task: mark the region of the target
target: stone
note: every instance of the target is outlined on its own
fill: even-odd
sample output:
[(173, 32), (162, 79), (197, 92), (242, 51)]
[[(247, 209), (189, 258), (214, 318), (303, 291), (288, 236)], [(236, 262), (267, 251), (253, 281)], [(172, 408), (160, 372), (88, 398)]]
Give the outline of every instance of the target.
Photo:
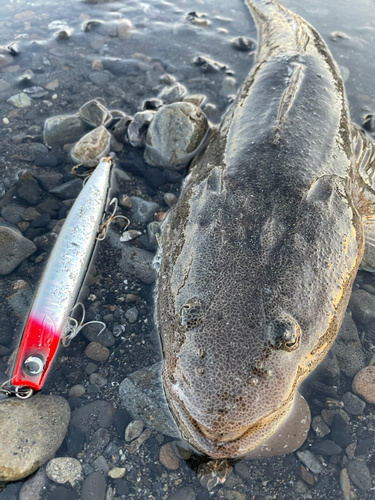
[(93, 429), (97, 430), (100, 428), (108, 428), (112, 424), (115, 412), (114, 406), (105, 401), (98, 400), (87, 404), (76, 409), (72, 412), (71, 425), (76, 427), (80, 432), (85, 433)]
[(0, 92), (4, 92), (10, 89), (11, 87), (11, 85), (6, 81), (2, 79), (0, 79)]
[(177, 82), (175, 83), (167, 86), (163, 88), (158, 97), (163, 100), (166, 104), (169, 104), (177, 102), (182, 100), (183, 97), (186, 93), (186, 88), (181, 84)]
[(328, 456), (339, 454), (340, 454), (342, 450), (343, 449), (331, 440), (322, 440), (324, 441), (314, 442), (311, 448), (312, 451), (319, 455)]
[(143, 147), (145, 144), (145, 136), (147, 132), (149, 126), (153, 119), (156, 114), (152, 111), (143, 111), (135, 114), (134, 118), (130, 123), (127, 128), (127, 139), (133, 147)]
[(340, 414), (335, 414), (333, 420), (331, 432), (331, 439), (338, 445), (343, 448), (345, 448), (352, 443), (353, 439), (350, 434), (348, 429), (348, 425), (346, 421)]
[(46, 252), (50, 252), (55, 244), (58, 237), (58, 236), (55, 232), (50, 232), (34, 238), (33, 239), (34, 242), (38, 247)]
[(354, 319), (361, 323), (365, 325), (375, 320), (375, 296), (371, 294), (365, 290), (361, 289), (354, 289), (350, 298), (349, 307), (352, 312)]
[(96, 471), (89, 475), (85, 480), (82, 486), (81, 493), (81, 500), (105, 500), (106, 486), (107, 486), (105, 477), (102, 472)]
[(91, 100), (84, 104), (79, 110), (79, 115), (83, 121), (93, 127), (97, 127), (102, 125), (106, 127), (109, 125), (112, 120), (112, 115), (99, 101), (95, 100)]
[(156, 279), (157, 274), (153, 264), (154, 255), (150, 252), (139, 248), (126, 245), (122, 250), (122, 257), (120, 261), (120, 266), (127, 275), (130, 274), (141, 280), (143, 282), (147, 284), (153, 283)]
[(296, 453), (301, 462), (309, 469), (315, 474), (317, 474), (321, 473), (323, 469), (322, 465), (312, 452), (308, 450), (304, 450), (306, 451), (297, 451)]
[(119, 241), (123, 242), (127, 242), (131, 241), (136, 238), (137, 238), (143, 234), (142, 232), (134, 230), (128, 230), (130, 231), (126, 231), (120, 236)]
[(126, 471), (126, 469), (124, 468), (114, 468), (108, 472), (108, 475), (112, 478), (116, 479), (121, 478), (125, 475)]
[(156, 189), (160, 188), (166, 184), (166, 178), (163, 172), (158, 168), (156, 168), (148, 167), (145, 173), (145, 179), (147, 183), (151, 188)]
[(4, 346), (8, 345), (13, 339), (13, 329), (9, 321), (6, 317), (2, 317), (4, 318), (0, 318), (0, 344)]
[(250, 38), (242, 36), (237, 36), (239, 37), (236, 37), (231, 40), (231, 44), (234, 49), (240, 51), (248, 51), (252, 50), (255, 45), (255, 41)]
[(83, 385), (79, 384), (72, 386), (69, 390), (69, 397), (72, 398), (78, 398), (82, 396), (85, 392), (85, 388)]
[(93, 433), (90, 439), (87, 452), (94, 454), (102, 453), (110, 441), (110, 433), (107, 429), (103, 428), (99, 428), (96, 432)]
[(345, 468), (340, 471), (340, 487), (343, 492), (343, 494), (344, 500), (351, 500), (351, 489), (349, 477), (346, 468)]
[(149, 98), (142, 103), (142, 109), (145, 110), (156, 110), (159, 108), (164, 104), (162, 100), (157, 98)]
[(97, 342), (92, 342), (86, 347), (85, 352), (86, 357), (95, 361), (102, 362), (106, 361), (109, 357), (110, 353), (108, 349)]
[(137, 321), (138, 315), (138, 310), (136, 307), (132, 307), (125, 312), (125, 316), (129, 323), (134, 323)]
[(125, 195), (121, 195), (119, 199), (119, 204), (127, 209), (132, 208), (132, 202), (129, 196)]
[(105, 474), (108, 474), (110, 469), (103, 455), (100, 455), (93, 463), (94, 468), (98, 470), (99, 470)]
[(89, 379), (91, 384), (95, 385), (100, 388), (102, 388), (106, 386), (108, 382), (108, 380), (104, 377), (98, 373), (92, 373)]
[(352, 390), (355, 394), (368, 403), (373, 404), (375, 403), (375, 366), (368, 366), (361, 369), (356, 375), (352, 383)]
[(183, 98), (183, 102), (187, 102), (199, 107), (200, 106), (202, 105), (206, 98), (206, 96), (202, 94), (195, 94), (193, 95), (189, 95)]
[(315, 432), (318, 438), (321, 438), (330, 433), (330, 429), (321, 416), (317, 415), (312, 419), (312, 423), (311, 426)]
[(19, 177), (18, 186), (17, 192), (20, 198), (25, 201), (32, 205), (38, 204), (40, 200), (40, 189), (37, 181), (31, 174), (31, 173), (26, 171)]
[(0, 275), (8, 275), (22, 262), (37, 250), (37, 246), (32, 242), (26, 238), (17, 230), (4, 226), (0, 226), (0, 253), (1, 257), (0, 262)]
[(151, 436), (151, 432), (150, 429), (145, 429), (140, 436), (131, 442), (129, 447), (129, 451), (130, 453), (134, 453), (138, 452), (139, 449), (142, 444)]
[(192, 158), (192, 154), (198, 149), (205, 137), (208, 127), (208, 122), (205, 114), (200, 108), (189, 103), (183, 102), (168, 105), (159, 109), (149, 127), (146, 138), (146, 145), (144, 154), (144, 158), (147, 163), (153, 166), (157, 166), (173, 170), (178, 170), (185, 167)]
[(32, 228), (39, 228), (46, 227), (50, 221), (52, 219), (51, 218), (50, 214), (46, 213), (39, 215), (31, 222), (29, 227)]
[(342, 397), (342, 401), (344, 402), (344, 407), (347, 413), (354, 415), (361, 415), (363, 412), (365, 408), (366, 404), (364, 401), (354, 394), (350, 392), (346, 392)]
[(130, 422), (126, 428), (125, 433), (125, 441), (130, 442), (140, 436), (143, 430), (144, 426), (143, 422), (140, 420), (135, 420), (131, 422)]
[(100, 344), (105, 347), (109, 347), (115, 345), (115, 338), (110, 331), (106, 327), (100, 334), (101, 325), (96, 324), (91, 324), (86, 326), (82, 330), (82, 334), (91, 342), (95, 342)]
[(165, 193), (164, 197), (163, 197), (166, 204), (170, 207), (171, 207), (177, 203), (178, 199), (176, 195), (172, 193)]
[(73, 148), (70, 153), (73, 161), (89, 167), (96, 167), (101, 158), (107, 156), (110, 150), (111, 136), (107, 129), (102, 125), (83, 136)]
[(23, 319), (27, 316), (33, 298), (33, 294), (31, 290), (27, 289), (18, 290), (8, 298), (8, 303), (15, 313), (19, 318)]
[(370, 471), (364, 462), (357, 460), (351, 460), (348, 464), (347, 469), (350, 480), (360, 489), (366, 491), (371, 489), (372, 484)]
[(236, 81), (233, 77), (228, 76), (223, 79), (221, 88), (220, 93), (222, 96), (226, 97), (236, 95), (237, 90), (237, 86)]
[(55, 482), (59, 484), (64, 484), (68, 482), (72, 487), (81, 480), (83, 479), (82, 472), (82, 467), (79, 461), (73, 458), (69, 457), (59, 457), (53, 459), (48, 462), (46, 469), (46, 473), (48, 478)]
[(156, 250), (158, 247), (157, 235), (161, 235), (161, 230), (160, 225), (158, 222), (154, 221), (147, 225), (147, 235), (149, 240), (149, 244), (151, 248)]
[(53, 168), (57, 166), (58, 164), (58, 158), (49, 152), (40, 152), (36, 157), (34, 161), (35, 166), (42, 168), (46, 167)]
[(120, 39), (129, 39), (132, 35), (135, 29), (133, 24), (130, 20), (126, 18), (123, 18), (116, 21), (117, 30), (117, 34)]
[(126, 135), (128, 128), (129, 124), (132, 122), (133, 118), (130, 116), (124, 115), (111, 129), (112, 134), (116, 140), (122, 143), (126, 141), (124, 140), (128, 137)]
[(46, 473), (44, 467), (40, 467), (34, 476), (30, 478), (23, 484), (19, 494), (19, 500), (40, 500), (42, 497), (42, 492), (46, 485), (47, 480)]
[(28, 476), (49, 459), (61, 445), (66, 433), (70, 418), (70, 407), (66, 400), (60, 396), (38, 395), (25, 400), (9, 399), (1, 402), (0, 409), (0, 441), (2, 445), (0, 451), (0, 481), (16, 481)]
[(47, 145), (51, 147), (56, 146), (61, 146), (78, 141), (87, 131), (87, 126), (79, 116), (75, 115), (61, 115), (46, 119), (44, 126), (44, 140)]
[(196, 498), (195, 491), (190, 487), (184, 487), (179, 489), (175, 492), (168, 496), (167, 500), (195, 500)]
[(370, 436), (362, 440), (356, 445), (356, 449), (355, 451), (356, 455), (362, 455), (364, 454), (370, 449), (374, 446), (374, 440), (375, 442), (374, 436)]
[(50, 193), (55, 195), (59, 197), (59, 198), (63, 200), (76, 198), (79, 194), (82, 188), (83, 183), (82, 179), (76, 178), (72, 180), (62, 184), (50, 190)]
[(162, 464), (168, 469), (171, 470), (177, 470), (179, 467), (180, 461), (178, 457), (176, 455), (173, 450), (172, 444), (171, 443), (167, 443), (160, 448), (159, 459)]
[(143, 223), (147, 222), (153, 218), (155, 213), (159, 210), (159, 205), (153, 202), (147, 201), (133, 195), (130, 199), (132, 203), (132, 208), (131, 206), (130, 214), (132, 221), (137, 222)]
[(349, 377), (354, 377), (359, 370), (365, 366), (364, 356), (362, 350), (362, 345), (359, 337), (357, 328), (350, 314), (347, 311), (335, 342), (332, 347), (330, 352), (337, 360), (341, 371)]
[(94, 72), (89, 74), (89, 79), (96, 85), (100, 87), (102, 87), (106, 86), (109, 81), (111, 77), (109, 72), (105, 71), (100, 71), (102, 72)]
[(7, 98), (7, 102), (18, 108), (24, 108), (32, 105), (32, 101), (28, 95), (23, 92), (22, 92), (18, 94), (13, 96), (8, 99)]
[(69, 425), (67, 434), (65, 438), (65, 442), (67, 447), (68, 453), (73, 456), (76, 456), (82, 449), (85, 441), (84, 434), (78, 429), (73, 425)]
[(6, 221), (13, 225), (17, 225), (19, 223), (23, 220), (23, 213), (25, 210), (24, 206), (23, 206), (16, 204), (11, 204), (2, 208), (1, 215), (5, 220)]

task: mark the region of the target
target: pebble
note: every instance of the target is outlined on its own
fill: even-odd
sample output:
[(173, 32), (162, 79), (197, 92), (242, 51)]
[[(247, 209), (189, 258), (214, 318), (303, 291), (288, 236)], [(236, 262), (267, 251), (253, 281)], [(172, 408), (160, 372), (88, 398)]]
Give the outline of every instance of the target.
[(149, 98), (142, 103), (142, 109), (145, 110), (156, 110), (159, 108), (164, 104), (162, 100), (157, 98)]
[(119, 241), (123, 242), (127, 242), (131, 241), (136, 238), (137, 238), (143, 234), (142, 232), (134, 230), (128, 230), (130, 231), (126, 231), (120, 236)]
[(157, 431), (165, 435), (180, 439), (180, 434), (173, 419), (172, 418), (165, 398), (161, 380), (161, 361), (149, 367), (144, 368), (133, 373), (122, 381), (119, 388), (119, 394), (124, 406), (129, 412), (133, 419), (141, 420), (147, 423), (149, 428)]
[(101, 158), (107, 156), (110, 150), (111, 136), (107, 129), (102, 125), (83, 136), (73, 148), (70, 153), (73, 161), (87, 166), (94, 167), (98, 164)]
[(194, 95), (189, 95), (183, 98), (183, 102), (191, 103), (192, 104), (199, 107), (200, 106), (202, 105), (206, 98), (207, 97), (203, 94), (192, 94)]
[(165, 193), (164, 197), (163, 198), (166, 204), (170, 207), (174, 206), (177, 203), (178, 199), (176, 195), (172, 193)]
[(359, 371), (354, 378), (352, 385), (352, 391), (358, 396), (364, 400), (368, 403), (373, 404), (375, 403), (375, 366), (367, 366)]
[(356, 455), (361, 455), (365, 454), (368, 450), (374, 446), (374, 436), (369, 436), (361, 441), (356, 445), (356, 449), (355, 451)]
[(72, 386), (69, 391), (69, 397), (74, 398), (78, 398), (82, 396), (85, 392), (85, 388), (81, 384), (77, 384), (77, 385)]
[(72, 412), (71, 425), (75, 426), (80, 432), (85, 433), (92, 429), (96, 430), (99, 428), (108, 428), (112, 424), (115, 411), (114, 407), (106, 401), (97, 400), (87, 404), (76, 409)]
[(8, 305), (12, 308), (14, 312), (19, 318), (24, 319), (28, 313), (33, 298), (33, 294), (31, 290), (24, 289), (18, 290), (8, 298)]
[(304, 450), (306, 451), (297, 451), (296, 453), (301, 462), (307, 467), (315, 474), (319, 474), (323, 471), (322, 465), (312, 452), (308, 450)]
[(1, 256), (0, 263), (0, 275), (8, 275), (22, 262), (37, 250), (37, 246), (32, 242), (26, 238), (17, 230), (4, 226), (0, 226), (0, 252)]
[(250, 38), (242, 36), (239, 36), (232, 39), (231, 42), (233, 48), (239, 51), (250, 51), (255, 45), (255, 41)]
[(54, 146), (62, 146), (69, 143), (73, 143), (79, 140), (87, 131), (87, 126), (79, 116), (75, 115), (60, 115), (46, 119), (44, 126), (44, 140), (47, 145), (51, 147)]
[(172, 441), (172, 446), (175, 453), (177, 457), (182, 459), (183, 460), (187, 460), (192, 456), (194, 452), (193, 451), (187, 443), (181, 440), (174, 440), (176, 441)]
[(92, 373), (89, 378), (91, 384), (93, 384), (100, 388), (104, 387), (108, 384), (108, 380), (104, 377), (98, 373)]
[(97, 71), (89, 74), (89, 79), (96, 85), (100, 87), (102, 87), (106, 86), (110, 79), (110, 73), (106, 71), (101, 71), (99, 72)]
[(115, 343), (115, 338), (110, 331), (106, 328), (98, 335), (101, 329), (101, 326), (97, 324), (91, 324), (86, 326), (82, 329), (82, 333), (85, 337), (85, 338), (91, 342), (95, 342), (100, 344), (105, 347), (112, 347)]
[(318, 438), (321, 438), (330, 433), (330, 429), (321, 416), (317, 415), (312, 419), (312, 423), (311, 426), (315, 432)]
[(231, 95), (235, 95), (237, 91), (237, 87), (236, 80), (232, 77), (227, 76), (223, 79), (221, 88), (220, 93), (222, 96), (226, 97)]
[(136, 307), (132, 307), (125, 312), (125, 316), (129, 323), (134, 323), (137, 321), (138, 315), (138, 310)]
[(352, 443), (353, 439), (350, 434), (348, 430), (348, 425), (344, 418), (340, 414), (336, 414), (333, 419), (332, 427), (331, 432), (331, 439), (338, 445), (343, 448), (345, 448)]
[(175, 83), (176, 79), (171, 75), (169, 74), (165, 74), (160, 77), (160, 82), (166, 85), (171, 85)]
[(105, 500), (106, 486), (107, 486), (105, 477), (102, 472), (96, 471), (89, 475), (85, 480), (82, 486), (81, 493), (81, 500)]
[(124, 207), (130, 209), (128, 208), (132, 208), (132, 201), (129, 196), (125, 195), (121, 195), (119, 199), (119, 204)]
[(30, 106), (32, 103), (32, 101), (28, 95), (23, 92), (13, 96), (8, 99), (7, 98), (7, 102), (18, 108), (24, 108)]
[(121, 478), (125, 475), (126, 471), (126, 469), (124, 468), (114, 468), (108, 472), (108, 475), (112, 478), (116, 479)]
[[(61, 445), (66, 433), (70, 418), (70, 407), (66, 400), (60, 396), (38, 395), (26, 400), (10, 399), (2, 401), (0, 407), (0, 440), (2, 444), (0, 451), (0, 481), (15, 481), (28, 476), (49, 459)], [(22, 454), (16, 450), (22, 450)]]
[(30, 172), (26, 171), (19, 177), (18, 184), (17, 192), (20, 198), (30, 204), (35, 205), (39, 203), (40, 199), (40, 189), (38, 183), (31, 174)]
[(340, 370), (347, 376), (351, 378), (355, 376), (358, 371), (365, 366), (365, 364), (361, 341), (360, 341), (357, 328), (350, 314), (346, 312), (344, 319), (334, 344), (330, 352), (336, 357)]
[(150, 284), (154, 282), (157, 276), (156, 271), (153, 265), (154, 254), (148, 251), (135, 247), (126, 244), (122, 250), (122, 257), (120, 261), (120, 266), (127, 274), (131, 274), (142, 281), (143, 283)]
[(58, 158), (49, 152), (42, 152), (37, 155), (34, 161), (35, 166), (41, 168), (45, 167), (52, 168), (56, 167), (58, 163)]
[(158, 97), (162, 100), (167, 104), (175, 103), (176, 102), (181, 101), (183, 97), (186, 93), (187, 92), (186, 88), (182, 85), (177, 82), (173, 84), (163, 88)]
[(9, 323), (9, 320), (4, 317), (4, 320), (2, 317), (0, 320), (0, 344), (3, 345), (8, 345), (13, 339), (13, 329)]
[(46, 485), (47, 480), (46, 473), (44, 467), (40, 467), (34, 476), (30, 478), (23, 484), (19, 494), (18, 500), (40, 500), (42, 496), (42, 492)]
[(120, 119), (111, 130), (112, 133), (114, 137), (117, 141), (124, 142), (126, 137), (126, 133), (128, 129), (129, 124), (132, 122), (133, 118), (129, 116), (126, 115)]
[(147, 130), (155, 115), (154, 111), (143, 111), (135, 114), (134, 118), (130, 123), (127, 128), (127, 139), (133, 147), (143, 147), (145, 144), (145, 137)]
[(175, 492), (168, 496), (167, 500), (195, 500), (196, 498), (195, 491), (190, 487), (184, 487), (179, 489)]
[(51, 218), (50, 214), (46, 213), (45, 213), (38, 216), (34, 219), (32, 221), (30, 224), (30, 228), (43, 228), (47, 226), (51, 219)]
[(375, 320), (375, 296), (371, 294), (365, 290), (361, 289), (354, 289), (349, 302), (349, 307), (352, 312), (354, 319), (363, 324), (367, 324)]
[(345, 468), (340, 471), (340, 487), (343, 492), (343, 494), (344, 500), (351, 500), (351, 488), (347, 470), (346, 468)]
[(97, 342), (90, 342), (90, 344), (86, 347), (85, 352), (86, 357), (95, 361), (102, 362), (106, 361), (109, 357), (110, 353), (108, 349)]
[(135, 29), (133, 24), (130, 20), (126, 18), (123, 18), (116, 21), (117, 29), (117, 34), (120, 39), (129, 39), (132, 35)]
[(8, 90), (11, 86), (8, 82), (2, 79), (0, 79), (0, 92), (4, 92)]
[(126, 428), (125, 433), (125, 440), (129, 442), (130, 442), (137, 438), (141, 435), (142, 432), (144, 427), (144, 423), (140, 420), (134, 420), (130, 422)]
[(59, 198), (63, 200), (72, 199), (76, 198), (80, 192), (83, 184), (82, 179), (76, 178), (72, 180), (62, 184), (50, 190), (50, 193), (55, 195), (59, 197)]
[(91, 100), (84, 104), (79, 110), (79, 115), (83, 121), (87, 123), (93, 127), (97, 127), (102, 125), (106, 127), (109, 125), (112, 120), (112, 115), (99, 101), (95, 100)]
[(179, 467), (180, 461), (178, 457), (176, 455), (173, 450), (173, 448), (171, 443), (166, 443), (160, 448), (159, 459), (160, 461), (167, 469), (172, 470), (177, 470)]
[(156, 250), (158, 247), (158, 242), (156, 236), (161, 234), (161, 230), (160, 225), (158, 222), (154, 221), (147, 225), (147, 234), (149, 242), (149, 244), (151, 248)]
[(69, 457), (59, 457), (53, 459), (48, 462), (46, 469), (46, 473), (48, 478), (55, 482), (59, 484), (64, 484), (69, 482), (72, 487), (78, 482), (83, 479), (82, 474), (82, 467), (79, 461), (73, 458)]
[(139, 437), (131, 442), (129, 447), (129, 451), (130, 453), (134, 453), (138, 452), (139, 449), (142, 444), (151, 436), (151, 432), (149, 429), (145, 429)]
[(110, 441), (110, 431), (104, 428), (100, 428), (92, 434), (89, 441), (87, 452), (89, 454), (98, 454), (102, 453)]
[(319, 455), (328, 456), (339, 454), (340, 454), (342, 450), (343, 449), (331, 440), (324, 440), (322, 441), (312, 443), (311, 450), (314, 452)]
[(67, 447), (68, 453), (73, 456), (77, 456), (78, 453), (82, 450), (85, 440), (84, 434), (78, 429), (73, 425), (69, 425), (67, 434), (65, 438), (65, 442)]
[(43, 173), (36, 175), (36, 177), (39, 183), (46, 191), (50, 191), (52, 189), (61, 185), (63, 177), (61, 173), (55, 172), (45, 172), (47, 173)]
[(57, 234), (53, 232), (49, 232), (49, 233), (38, 236), (33, 238), (34, 243), (41, 249), (46, 252), (50, 252), (52, 249), (56, 241), (58, 236)]
[(348, 474), (350, 479), (353, 483), (356, 486), (360, 489), (366, 491), (371, 489), (372, 484), (370, 471), (366, 465), (363, 461), (356, 460), (352, 460), (348, 462), (347, 468)]
[(103, 455), (100, 455), (93, 463), (94, 468), (99, 470), (103, 472), (104, 474), (108, 474), (110, 469)]
[(144, 158), (147, 163), (153, 166), (157, 166), (174, 170), (178, 170), (184, 167), (191, 159), (191, 154), (199, 147), (203, 140), (208, 129), (208, 121), (203, 111), (198, 107), (186, 102), (179, 102), (161, 108), (156, 114), (147, 132)]
[(347, 413), (354, 415), (361, 415), (363, 412), (365, 408), (366, 404), (364, 401), (354, 394), (350, 392), (346, 392), (342, 397), (342, 401), (344, 402), (344, 407)]

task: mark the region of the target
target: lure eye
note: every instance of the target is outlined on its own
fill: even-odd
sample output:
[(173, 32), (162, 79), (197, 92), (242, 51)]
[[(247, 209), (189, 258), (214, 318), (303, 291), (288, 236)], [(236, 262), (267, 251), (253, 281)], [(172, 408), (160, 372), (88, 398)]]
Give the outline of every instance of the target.
[(36, 376), (42, 373), (42, 372), (44, 368), (44, 363), (42, 359), (40, 357), (36, 356), (30, 356), (24, 361), (23, 366), (23, 368), (26, 374), (30, 376)]
[(300, 342), (301, 330), (297, 322), (288, 314), (284, 314), (269, 323), (267, 332), (268, 342), (273, 349), (291, 352), (298, 349)]

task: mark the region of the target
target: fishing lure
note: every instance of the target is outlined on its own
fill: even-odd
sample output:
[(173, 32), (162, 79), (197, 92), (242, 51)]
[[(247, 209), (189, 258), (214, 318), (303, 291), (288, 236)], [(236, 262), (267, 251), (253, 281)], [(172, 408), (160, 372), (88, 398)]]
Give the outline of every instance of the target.
[[(103, 223), (103, 217), (108, 199), (113, 160), (110, 156), (101, 160), (85, 184), (73, 205), (63, 226), (49, 259), (38, 287), (25, 326), (10, 382), (13, 389), (1, 389), (9, 395), (14, 393), (21, 398), (26, 398), (42, 388), (61, 341), (66, 346), (75, 335), (83, 328), (84, 308), (82, 304), (76, 303), (88, 267), (95, 248), (96, 241), (104, 238), (106, 228), (114, 218), (123, 216), (114, 216), (117, 206), (117, 198), (112, 199), (110, 204), (115, 203), (115, 210)], [(83, 310), (83, 318), (80, 324), (70, 315), (79, 304)]]

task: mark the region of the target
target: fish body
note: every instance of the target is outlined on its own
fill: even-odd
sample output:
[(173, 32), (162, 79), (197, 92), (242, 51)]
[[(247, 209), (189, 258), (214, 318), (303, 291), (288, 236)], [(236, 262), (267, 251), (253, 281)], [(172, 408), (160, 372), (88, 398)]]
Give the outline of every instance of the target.
[(333, 342), (342, 322), (355, 276), (364, 251), (362, 218), (353, 194), (356, 183), (356, 162), (353, 154), (352, 127), (340, 71), (324, 41), (312, 26), (274, 0), (248, 0), (250, 9), (255, 18), (259, 33), (258, 59), (202, 156), (195, 160), (185, 181), (179, 202), (170, 211), (163, 225), (156, 310), (156, 318), (163, 349), (163, 384), (169, 406), (184, 439), (196, 450), (216, 459), (250, 455), (275, 434), (291, 417), (298, 386), (325, 356)]
[[(16, 387), (26, 387), (36, 390), (40, 390), (44, 383), (66, 328), (72, 309), (76, 302), (80, 290), (93, 252), (106, 205), (110, 184), (111, 169), (113, 161), (110, 157), (102, 160), (86, 183), (73, 205), (63, 226), (52, 251), (37, 289), (24, 329), (11, 382)], [(41, 359), (42, 370), (38, 372), (38, 366), (34, 364), (34, 369), (37, 373), (25, 369), (25, 361), (32, 358), (38, 364)]]

